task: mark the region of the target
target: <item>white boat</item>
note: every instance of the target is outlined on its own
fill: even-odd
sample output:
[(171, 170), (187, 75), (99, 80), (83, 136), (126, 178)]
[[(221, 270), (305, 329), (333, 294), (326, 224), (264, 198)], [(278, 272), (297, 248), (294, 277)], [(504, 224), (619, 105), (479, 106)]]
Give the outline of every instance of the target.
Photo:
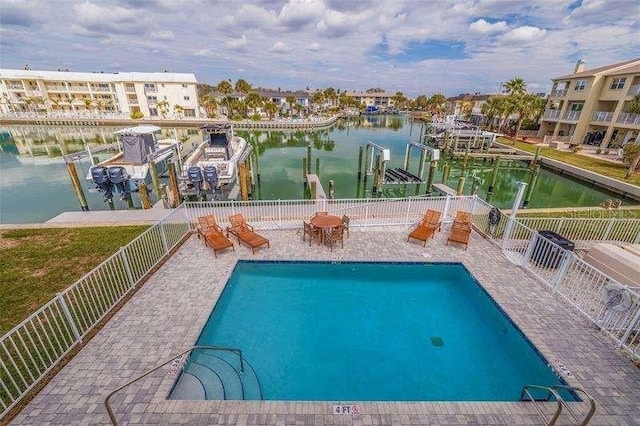
[(183, 184), (183, 193), (194, 193), (199, 197), (203, 189), (209, 189), (214, 193), (220, 187), (234, 183), (238, 177), (238, 163), (246, 158), (251, 149), (244, 138), (234, 135), (233, 126), (229, 123), (222, 124), (211, 124), (201, 127), (205, 133), (205, 139), (184, 162), (182, 178)]
[(168, 162), (175, 152), (180, 150), (180, 144), (174, 139), (157, 139), (156, 134), (161, 128), (151, 125), (140, 125), (119, 130), (113, 133), (120, 136), (121, 151), (108, 159), (92, 166), (85, 178), (94, 182), (99, 191), (105, 192), (105, 201), (110, 201), (114, 185), (123, 198), (129, 195), (131, 181), (135, 184), (142, 183), (151, 183), (150, 161), (154, 161), (159, 174), (164, 173), (167, 169)]

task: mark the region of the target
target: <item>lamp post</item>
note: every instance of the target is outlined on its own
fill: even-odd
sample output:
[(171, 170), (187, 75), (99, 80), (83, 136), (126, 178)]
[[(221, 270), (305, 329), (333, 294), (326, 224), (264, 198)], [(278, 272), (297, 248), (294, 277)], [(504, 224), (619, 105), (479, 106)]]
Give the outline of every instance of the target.
[(517, 182), (518, 187), (518, 191), (514, 200), (510, 215), (507, 222), (503, 236), (502, 246), (504, 247), (506, 242), (510, 236), (515, 220), (517, 212), (521, 204), (523, 196), (527, 186), (527, 183), (522, 181)]

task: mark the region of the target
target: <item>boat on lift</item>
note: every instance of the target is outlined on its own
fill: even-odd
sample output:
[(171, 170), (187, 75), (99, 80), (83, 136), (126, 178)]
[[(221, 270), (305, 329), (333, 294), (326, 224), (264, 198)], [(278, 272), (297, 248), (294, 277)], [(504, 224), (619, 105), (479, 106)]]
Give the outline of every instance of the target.
[(181, 193), (186, 194), (193, 194), (199, 197), (208, 190), (215, 197), (216, 192), (226, 186), (232, 186), (238, 178), (238, 163), (244, 160), (251, 151), (251, 147), (244, 138), (234, 135), (232, 123), (221, 123), (217, 124), (208, 124), (201, 127), (205, 134), (205, 139), (184, 162), (183, 167)]
[[(110, 158), (92, 166), (85, 179), (93, 181), (100, 192), (104, 192), (105, 201), (111, 201), (113, 194), (113, 190), (117, 189), (120, 194), (120, 198), (124, 200), (135, 187), (140, 183), (150, 184), (151, 180), (150, 162), (154, 161), (159, 175), (168, 170), (168, 163), (175, 153), (180, 151), (180, 143), (170, 138), (158, 139), (156, 133), (162, 129), (152, 125), (139, 125), (119, 130), (113, 133), (119, 136), (121, 151)], [(132, 183), (136, 186), (131, 188)]]

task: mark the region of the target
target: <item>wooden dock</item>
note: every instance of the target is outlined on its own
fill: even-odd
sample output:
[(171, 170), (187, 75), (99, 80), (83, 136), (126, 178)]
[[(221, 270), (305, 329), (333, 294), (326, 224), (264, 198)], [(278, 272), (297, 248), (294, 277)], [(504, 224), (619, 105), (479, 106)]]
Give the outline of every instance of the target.
[(466, 157), (476, 159), (494, 159), (498, 157), (502, 160), (509, 160), (532, 161), (535, 159), (534, 155), (528, 154), (508, 154), (477, 152), (461, 152), (459, 151), (451, 153), (452, 156), (456, 158), (462, 158)]

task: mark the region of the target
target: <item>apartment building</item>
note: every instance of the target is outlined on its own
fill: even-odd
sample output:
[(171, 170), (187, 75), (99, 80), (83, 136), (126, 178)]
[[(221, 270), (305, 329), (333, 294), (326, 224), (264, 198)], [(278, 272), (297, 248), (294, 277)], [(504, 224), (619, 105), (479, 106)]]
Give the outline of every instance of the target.
[(391, 108), (392, 109), (395, 107), (393, 99), (395, 95), (394, 93), (380, 92), (353, 92), (347, 91), (346, 94), (352, 97), (357, 101), (366, 107), (375, 107), (380, 109), (384, 111)]
[(138, 111), (145, 117), (165, 117), (169, 118), (188, 117), (200, 117), (196, 86), (197, 82), (195, 74), (162, 72), (150, 73), (127, 72), (119, 73), (100, 73), (0, 69), (0, 110), (4, 113), (30, 113), (40, 115), (52, 113), (67, 115), (113, 114), (118, 113), (128, 115)]
[(640, 58), (588, 70), (586, 70), (584, 62), (578, 61), (572, 74), (554, 78), (552, 90), (542, 120), (539, 136), (551, 135), (554, 137), (563, 136), (573, 144), (587, 144), (598, 145), (603, 149), (610, 147), (618, 147), (640, 138), (640, 115), (633, 115), (625, 111), (629, 102), (640, 93)]

